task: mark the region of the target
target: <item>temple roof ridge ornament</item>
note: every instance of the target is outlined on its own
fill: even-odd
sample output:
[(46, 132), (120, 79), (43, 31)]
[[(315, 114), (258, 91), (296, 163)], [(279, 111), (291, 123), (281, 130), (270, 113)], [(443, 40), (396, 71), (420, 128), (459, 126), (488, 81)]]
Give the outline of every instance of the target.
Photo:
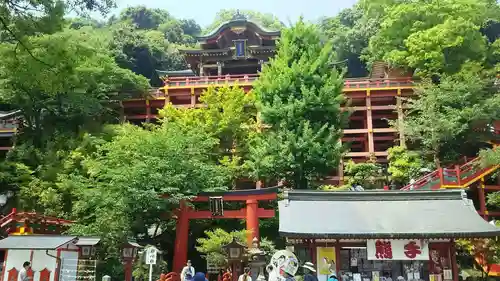
[(246, 15), (240, 13), (239, 9), (237, 9), (235, 14), (233, 16), (231, 20), (231, 21), (242, 20), (246, 20), (248, 19)]

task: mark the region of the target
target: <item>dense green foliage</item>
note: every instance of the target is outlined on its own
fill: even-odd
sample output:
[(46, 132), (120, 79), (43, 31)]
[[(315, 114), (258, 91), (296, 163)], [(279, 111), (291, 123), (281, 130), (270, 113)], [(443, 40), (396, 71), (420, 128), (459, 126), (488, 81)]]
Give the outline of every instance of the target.
[(346, 184), (349, 186), (361, 186), (365, 189), (373, 189), (377, 187), (376, 184), (382, 175), (381, 171), (381, 167), (374, 161), (370, 160), (364, 163), (356, 163), (351, 160), (345, 163), (344, 171), (344, 175), (346, 178)]
[(464, 149), (471, 146), (475, 146), (492, 138), (489, 130), (480, 130), (484, 124), (490, 124), (499, 117), (498, 105), (500, 104), (500, 95), (492, 85), (492, 81), (477, 74), (474, 70), (464, 69), (464, 71), (456, 74), (443, 76), (439, 84), (424, 82), (417, 90), (419, 99), (410, 99), (409, 104), (410, 109), (404, 119), (399, 125), (407, 138), (419, 146), (429, 158), (433, 160), (438, 167), (441, 160), (453, 160), (457, 153), (463, 155)]
[(423, 160), (419, 154), (414, 151), (408, 151), (405, 147), (399, 146), (394, 146), (388, 150), (388, 172), (390, 175), (391, 179), (394, 183), (399, 185), (403, 185), (407, 183), (412, 179), (414, 179), (421, 175), (421, 169), (426, 168)]
[(342, 92), (343, 80), (340, 72), (331, 68), (334, 57), (331, 52), (331, 42), (323, 44), (318, 30), (315, 26), (299, 21), (296, 25), (283, 31), (277, 54), (270, 64), (264, 68), (259, 79), (254, 86), (259, 111), (263, 123), (268, 126), (256, 140), (251, 149), (251, 158), (249, 162), (255, 178), (270, 181), (285, 180), (286, 184), (296, 188), (308, 189), (317, 180), (328, 175), (337, 167), (344, 149), (340, 144), (341, 132), (347, 120), (347, 112), (341, 112), (341, 104), (345, 100)]
[[(197, 238), (197, 250), (201, 253), (206, 255), (206, 259), (210, 264), (221, 267), (224, 267), (227, 263), (228, 254), (222, 247), (230, 243), (234, 239), (242, 245), (246, 245), (246, 239), (248, 232), (245, 230), (228, 232), (218, 228), (217, 229), (205, 231), (206, 238)], [(259, 244), (260, 249), (268, 253), (275, 253), (275, 247), (273, 242), (264, 237), (261, 240)]]
[(249, 177), (246, 162), (248, 158), (250, 140), (255, 136), (257, 125), (255, 121), (256, 115), (254, 96), (251, 94), (246, 94), (243, 89), (236, 86), (231, 87), (213, 88), (208, 88), (200, 98), (200, 102), (206, 104), (206, 107), (192, 109), (188, 108), (184, 109), (178, 109), (170, 105), (161, 110), (160, 114), (167, 123), (173, 122), (180, 124), (183, 130), (190, 131), (200, 131), (218, 140), (213, 152), (220, 160), (221, 164), (231, 171), (232, 187), (236, 187), (236, 180)]

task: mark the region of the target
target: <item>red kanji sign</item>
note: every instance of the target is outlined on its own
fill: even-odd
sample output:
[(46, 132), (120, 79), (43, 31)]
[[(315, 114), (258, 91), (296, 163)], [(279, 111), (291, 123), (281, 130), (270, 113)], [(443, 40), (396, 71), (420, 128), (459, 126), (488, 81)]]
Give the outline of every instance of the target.
[(408, 258), (413, 259), (418, 255), (419, 255), (423, 252), (421, 252), (421, 247), (414, 241), (410, 241), (408, 244), (404, 245), (404, 253)]
[(375, 248), (376, 252), (375, 255), (377, 259), (392, 259), (393, 257), (392, 250), (392, 246), (390, 241), (377, 240), (375, 244)]

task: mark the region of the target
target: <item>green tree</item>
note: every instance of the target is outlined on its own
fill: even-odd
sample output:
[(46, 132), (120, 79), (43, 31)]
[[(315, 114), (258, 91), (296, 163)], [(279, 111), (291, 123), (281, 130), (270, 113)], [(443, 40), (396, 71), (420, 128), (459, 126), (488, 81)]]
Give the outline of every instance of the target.
[(408, 150), (402, 146), (395, 146), (388, 149), (388, 171), (391, 176), (391, 180), (401, 185), (408, 183), (410, 179), (418, 177), (422, 168), (423, 168), (425, 163), (417, 152)]
[(0, 162), (0, 184), (1, 188), (0, 195), (2, 196), (6, 196), (7, 201), (5, 205), (0, 208), (0, 213), (7, 211), (9, 211), (12, 207), (16, 207), (19, 192), (21, 187), (25, 185), (31, 181), (33, 177), (32, 175), (33, 171), (27, 166), (21, 163), (9, 161)]
[(175, 123), (187, 131), (201, 131), (218, 140), (214, 148), (215, 156), (221, 163), (232, 171), (233, 188), (239, 178), (249, 177), (244, 166), (244, 161), (248, 159), (248, 149), (249, 143), (257, 130), (255, 118), (256, 114), (254, 95), (250, 93), (247, 94), (243, 89), (236, 85), (234, 86), (226, 86), (218, 88), (211, 87), (204, 91), (200, 97), (200, 102), (206, 106), (195, 108), (177, 108), (172, 105), (168, 105), (164, 109), (160, 111), (160, 116), (164, 117), (166, 121)]
[(201, 28), (199, 24), (194, 20), (192, 19), (183, 19), (181, 20), (180, 20), (182, 31), (183, 29), (184, 34), (191, 36), (193, 36), (193, 37), (201, 34)]
[(348, 77), (362, 77), (367, 75), (368, 71), (366, 63), (361, 59), (361, 55), (365, 52), (368, 46), (370, 38), (378, 32), (380, 23), (378, 17), (371, 17), (367, 16), (361, 4), (357, 4), (351, 8), (347, 8), (334, 17), (327, 17), (322, 19), (319, 24), (321, 29), (325, 34), (333, 43), (333, 48), (336, 53), (338, 61), (342, 61), (347, 60)]
[(134, 25), (139, 29), (157, 29), (159, 25), (174, 18), (166, 10), (158, 9), (151, 9), (144, 6), (136, 6), (134, 7), (129, 7), (123, 10), (120, 14), (119, 20), (130, 23)]
[(379, 1), (373, 0), (371, 4), (372, 10), (378, 11), (381, 18), (381, 27), (378, 33), (370, 39), (369, 52), (366, 58), (370, 61), (383, 60), (395, 66), (416, 70), (418, 74), (428, 77), (432, 75), (440, 75), (444, 73), (454, 73), (460, 70), (462, 64), (468, 61), (473, 61), (483, 63), (488, 49), (488, 42), (483, 34), (481, 27), (485, 26), (492, 19), (499, 20), (499, 6), (495, 1), (485, 0), (477, 1), (473, 0), (427, 1)]
[(439, 167), (442, 158), (450, 152), (445, 149), (452, 146), (457, 151), (469, 144), (487, 141), (491, 138), (489, 130), (480, 130), (486, 124), (490, 124), (498, 118), (498, 110), (495, 109), (499, 102), (500, 96), (492, 86), (492, 80), (479, 75), (476, 67), (472, 67), (457, 74), (444, 76), (439, 84), (434, 84), (430, 82), (423, 83), (416, 91), (416, 97), (409, 100), (409, 110), (402, 122), (398, 124), (409, 141), (415, 145)]
[(78, 219), (71, 229), (72, 233), (100, 235), (112, 253), (116, 246), (128, 236), (145, 239), (151, 239), (148, 230), (155, 225), (162, 225), (165, 219), (163, 214), (167, 214), (183, 199), (188, 199), (202, 191), (226, 191), (229, 177), (225, 169), (212, 159), (211, 154), (212, 149), (217, 140), (202, 132), (196, 131), (187, 131), (172, 123), (165, 123), (159, 126), (153, 126), (148, 129), (126, 124), (117, 127), (116, 136), (98, 146), (96, 152), (84, 158), (82, 173), (70, 177), (74, 185), (81, 188), (76, 189), (79, 199), (73, 204), (73, 217)]
[(376, 182), (383, 176), (381, 172), (381, 166), (374, 161), (370, 161), (358, 163), (356, 163), (351, 160), (345, 164), (344, 170), (344, 174), (346, 178), (346, 183), (348, 186), (361, 185), (365, 189), (372, 189), (377, 188)]
[(109, 42), (109, 47), (112, 52), (116, 62), (120, 67), (132, 70), (134, 73), (139, 74), (149, 79), (152, 86), (163, 86), (155, 70), (179, 70), (187, 67), (182, 56), (179, 53), (176, 46), (165, 41), (163, 32), (152, 30), (145, 31), (136, 29), (132, 25), (124, 23), (118, 23), (110, 27), (111, 35), (111, 39)]
[(68, 10), (82, 14), (95, 11), (100, 11), (103, 15), (116, 5), (114, 0), (104, 0), (92, 1), (88, 0), (80, 1), (66, 1), (48, 0), (34, 1), (10, 0), (1, 0), (0, 5), (0, 42), (7, 42), (17, 44), (28, 50), (30, 46), (26, 36), (57, 32), (61, 30), (64, 24), (63, 16)]
[(262, 122), (268, 126), (256, 140), (251, 149), (251, 160), (247, 162), (255, 179), (268, 180), (286, 180), (287, 184), (295, 188), (312, 188), (312, 183), (331, 173), (338, 165), (344, 149), (340, 143), (343, 128), (349, 115), (340, 108), (344, 100), (342, 75), (339, 70), (332, 69), (331, 64), (334, 59), (331, 50), (331, 42), (323, 43), (318, 29), (313, 25), (300, 21), (290, 29), (283, 30), (282, 38), (279, 43), (276, 57), (263, 70), (259, 79), (254, 86), (258, 109), (261, 113)]
[[(25, 123), (22, 137), (30, 140), (36, 148), (40, 148), (49, 141), (56, 132), (70, 131), (76, 133), (82, 130), (88, 124), (104, 118), (109, 114), (109, 106), (113, 99), (118, 99), (117, 93), (123, 91), (144, 93), (149, 86), (145, 79), (117, 66), (106, 47), (106, 42), (104, 38), (95, 34), (92, 29), (83, 28), (79, 30), (69, 30), (51, 35), (46, 35), (29, 38), (30, 52), (13, 44), (5, 44), (0, 47), (0, 57), (2, 61), (0, 68), (0, 102), (15, 106), (20, 110)], [(36, 54), (36, 58), (30, 54)]]
[(241, 14), (246, 16), (250, 20), (252, 20), (260, 24), (265, 28), (273, 30), (279, 30), (284, 28), (284, 24), (275, 16), (271, 14), (267, 13), (262, 13), (257, 11), (247, 10), (226, 9), (222, 9), (216, 14), (214, 21), (210, 25), (205, 28), (205, 33), (211, 32), (217, 28), (225, 22), (230, 21), (237, 12)]
[[(196, 249), (201, 253), (206, 255), (205, 258), (209, 263), (221, 267), (227, 266), (227, 253), (221, 248), (231, 242), (232, 242), (233, 238), (242, 245), (246, 245), (246, 239), (248, 231), (245, 230), (228, 232), (224, 231), (223, 229), (217, 228), (217, 229), (205, 231), (206, 238), (197, 238), (197, 245)], [(266, 238), (262, 238), (260, 242), (260, 248), (265, 251), (271, 255), (275, 252), (275, 248), (274, 244)]]

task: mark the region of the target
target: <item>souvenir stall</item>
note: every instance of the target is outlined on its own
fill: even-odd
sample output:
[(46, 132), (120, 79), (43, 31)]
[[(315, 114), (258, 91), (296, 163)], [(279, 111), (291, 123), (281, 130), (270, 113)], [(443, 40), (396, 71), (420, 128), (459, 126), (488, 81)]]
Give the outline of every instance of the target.
[(351, 192), (288, 191), (279, 203), (279, 230), (302, 263), (310, 261), (317, 265), (317, 273), (319, 281), (327, 281), (328, 276), (335, 275), (343, 281), (413, 281), (417, 280), (434, 281), (458, 281), (458, 273), (454, 240), (458, 238), (479, 238), (500, 236), (500, 229), (486, 222), (478, 215), (470, 201), (464, 198), (461, 190), (443, 190), (441, 191), (373, 191)]
[(0, 281), (17, 281), (19, 272), (22, 268), (24, 262), (30, 262), (31, 267), (28, 271), (28, 275), (31, 276), (33, 281), (53, 281), (62, 280), (66, 281), (85, 280), (95, 280), (96, 259), (94, 257), (100, 238), (53, 235), (24, 235), (20, 236), (14, 235), (6, 238), (0, 241), (0, 249), (4, 250), (5, 254), (2, 273), (1, 271)]

